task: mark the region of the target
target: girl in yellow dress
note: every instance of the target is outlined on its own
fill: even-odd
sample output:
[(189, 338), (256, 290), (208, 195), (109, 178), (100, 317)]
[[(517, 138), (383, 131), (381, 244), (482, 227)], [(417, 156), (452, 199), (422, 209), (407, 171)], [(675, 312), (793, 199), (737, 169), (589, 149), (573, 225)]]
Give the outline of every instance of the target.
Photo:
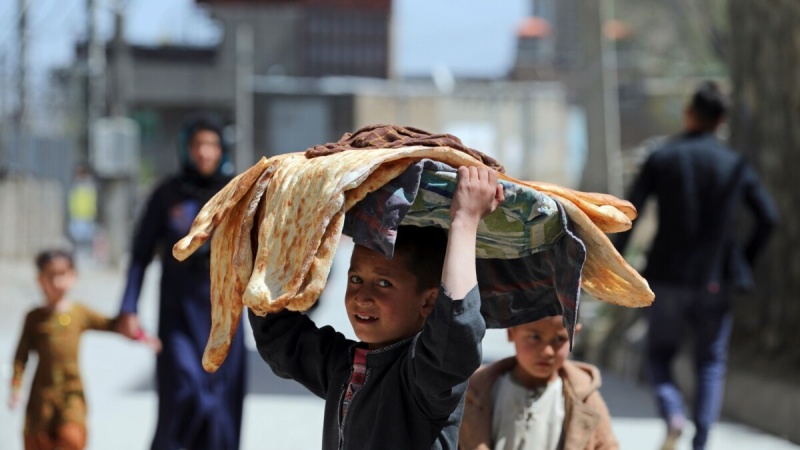
[[(116, 320), (104, 316), (85, 306), (67, 299), (67, 294), (77, 280), (73, 256), (68, 252), (61, 250), (48, 250), (37, 255), (38, 281), (46, 301), (46, 305), (34, 309), (27, 314), (15, 356), (10, 405), (15, 408), (20, 402), (23, 374), (30, 351), (37, 352), (39, 359), (27, 404), (24, 434), (25, 450), (43, 450), (54, 449), (75, 450), (84, 449), (86, 442), (86, 407), (78, 363), (79, 338), (84, 330), (113, 331)], [(158, 339), (142, 335), (140, 339), (158, 352), (160, 345)]]

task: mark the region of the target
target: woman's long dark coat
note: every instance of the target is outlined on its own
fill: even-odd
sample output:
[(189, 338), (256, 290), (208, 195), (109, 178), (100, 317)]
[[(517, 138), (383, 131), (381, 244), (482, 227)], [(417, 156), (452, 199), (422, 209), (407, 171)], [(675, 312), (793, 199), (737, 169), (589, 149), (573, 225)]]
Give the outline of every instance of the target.
[(210, 241), (184, 262), (175, 261), (171, 253), (173, 244), (187, 234), (197, 213), (209, 198), (229, 180), (220, 176), (207, 180), (185, 172), (162, 183), (151, 195), (134, 237), (128, 278), (120, 313), (135, 313), (146, 268), (158, 249), (163, 270), (161, 279), (158, 335), (164, 348), (157, 357), (158, 423), (152, 446), (152, 450), (203, 449), (218, 449), (235, 450), (239, 448), (243, 403), (246, 385), (245, 348), (240, 326), (225, 362), (215, 374), (206, 373), (200, 363), (211, 326), (209, 257)]

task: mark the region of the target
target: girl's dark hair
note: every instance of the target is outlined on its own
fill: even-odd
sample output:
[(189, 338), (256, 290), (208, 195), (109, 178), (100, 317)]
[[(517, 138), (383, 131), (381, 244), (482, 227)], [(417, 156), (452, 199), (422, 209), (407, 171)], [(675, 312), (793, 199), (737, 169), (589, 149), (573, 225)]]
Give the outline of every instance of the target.
[(417, 293), (432, 287), (438, 287), (440, 283), (447, 244), (447, 236), (445, 230), (435, 227), (399, 226), (397, 232), (393, 257), (400, 255), (406, 257), (407, 270), (417, 277)]
[(49, 263), (55, 259), (62, 258), (67, 260), (71, 268), (75, 268), (74, 258), (71, 252), (63, 249), (48, 249), (38, 253), (35, 258), (35, 263), (39, 272), (43, 271)]
[(689, 108), (695, 118), (705, 130), (711, 130), (717, 126), (721, 120), (726, 116), (728, 108), (727, 99), (715, 82), (711, 81), (703, 81), (697, 88), (690, 101)]

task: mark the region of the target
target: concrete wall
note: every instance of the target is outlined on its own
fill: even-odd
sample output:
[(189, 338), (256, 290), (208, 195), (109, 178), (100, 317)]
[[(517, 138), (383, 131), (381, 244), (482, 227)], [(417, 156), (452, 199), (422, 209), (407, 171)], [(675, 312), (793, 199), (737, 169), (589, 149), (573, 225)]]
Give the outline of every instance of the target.
[(368, 91), (360, 93), (355, 98), (354, 115), (355, 129), (368, 124), (382, 123), (412, 126), (434, 133), (450, 133), (456, 135), (467, 145), (494, 157), (504, 164), (509, 174), (517, 178), (551, 182), (573, 187), (577, 181), (572, 178), (569, 168), (567, 145), (567, 105), (564, 92), (560, 85), (552, 83), (476, 83), (463, 85), (450, 93), (441, 93), (434, 89), (401, 87), (397, 90)]
[[(800, 414), (800, 388), (795, 377), (788, 373), (783, 374), (773, 369), (764, 368), (753, 365), (749, 367), (746, 362), (732, 360), (726, 376), (722, 414), (769, 433), (788, 439), (793, 442), (800, 443), (800, 429), (797, 425)], [(675, 373), (679, 384), (687, 394), (693, 396), (695, 388), (694, 369), (691, 362), (691, 357), (686, 351), (677, 360)]]
[[(800, 444), (800, 428), (796, 425), (800, 414), (800, 390), (794, 373), (775, 369), (737, 356), (732, 351), (726, 376), (722, 415), (766, 432)], [(589, 360), (626, 379), (639, 382), (648, 387), (643, 366), (643, 349), (646, 326), (639, 311), (630, 309), (618, 325), (606, 330), (595, 330), (594, 340), (602, 339), (598, 348), (593, 348), (588, 356)], [(675, 361), (673, 373), (677, 383), (687, 400), (693, 398), (696, 384), (695, 374), (691, 359), (691, 344), (688, 339)]]
[(68, 245), (65, 235), (65, 212), (64, 195), (59, 181), (31, 178), (33, 177), (10, 177), (0, 180), (0, 240), (0, 257), (23, 258), (31, 258), (37, 252), (47, 247)]
[(249, 8), (244, 5), (232, 5), (215, 10), (215, 15), (223, 24), (223, 37), (218, 47), (207, 52), (199, 51), (192, 55), (174, 59), (164, 55), (169, 49), (154, 49), (153, 56), (142, 55), (134, 58), (133, 71), (129, 79), (132, 84), (129, 100), (135, 105), (198, 107), (202, 106), (232, 109), (234, 99), (236, 59), (236, 25), (247, 24), (253, 29), (254, 47), (254, 73), (297, 74), (300, 66), (300, 55), (297, 29), (302, 19), (302, 9), (290, 6), (276, 6), (268, 8)]

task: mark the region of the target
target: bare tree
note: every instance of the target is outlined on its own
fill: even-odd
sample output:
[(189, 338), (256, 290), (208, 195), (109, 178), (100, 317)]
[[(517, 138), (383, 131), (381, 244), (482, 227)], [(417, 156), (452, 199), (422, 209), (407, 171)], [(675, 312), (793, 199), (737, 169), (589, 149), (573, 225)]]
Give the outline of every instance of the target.
[(725, 72), (729, 46), (727, 5), (730, 0), (615, 0), (615, 18), (631, 26), (633, 36), (631, 55), (632, 63), (641, 69), (643, 74), (654, 77), (675, 76), (722, 76)]
[(757, 293), (737, 305), (737, 327), (735, 339), (739, 342), (752, 342), (759, 353), (768, 355), (772, 360), (789, 358), (794, 365), (800, 361), (800, 298), (800, 217), (797, 208), (800, 202), (800, 82), (800, 4), (797, 0), (729, 0), (729, 65), (732, 84), (733, 113), (731, 119), (731, 141), (733, 146), (746, 154), (759, 171), (763, 180), (775, 198), (781, 215), (781, 221), (767, 253), (761, 256), (756, 268)]
[[(728, 0), (710, 0), (699, 2), (692, 0), (677, 0), (669, 3), (674, 14), (677, 28), (682, 31), (682, 35), (692, 40), (687, 47), (692, 50), (701, 42), (705, 42), (713, 56), (722, 61), (728, 60), (729, 42), (729, 32), (727, 16), (725, 12)], [(704, 55), (700, 52), (699, 57)]]

